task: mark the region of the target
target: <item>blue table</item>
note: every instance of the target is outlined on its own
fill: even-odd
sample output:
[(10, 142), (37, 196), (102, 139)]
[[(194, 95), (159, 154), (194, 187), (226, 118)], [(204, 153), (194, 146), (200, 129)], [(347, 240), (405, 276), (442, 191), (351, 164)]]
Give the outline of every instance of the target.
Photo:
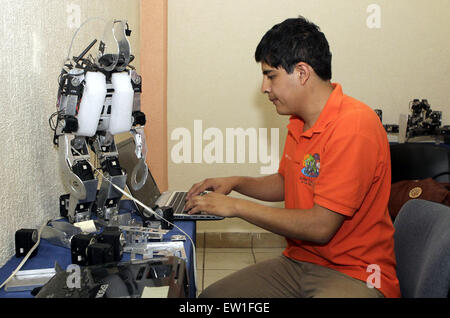
[[(24, 270), (55, 268), (55, 261), (60, 265), (62, 269), (66, 269), (71, 263), (71, 253), (70, 249), (54, 245), (43, 239), (41, 239), (36, 256), (29, 258), (21, 269)], [(189, 278), (189, 297), (195, 298), (196, 290), (194, 280), (194, 254), (192, 244), (187, 237), (184, 245), (186, 256), (186, 261), (187, 271)], [(18, 266), (23, 259), (23, 257), (18, 258), (14, 255), (0, 270), (0, 284), (4, 282)], [(190, 236), (195, 244), (196, 234), (196, 221), (175, 221), (174, 224), (180, 228)], [(30, 291), (16, 292), (6, 292), (3, 287), (0, 291), (0, 298), (29, 298), (33, 297)], [(170, 241), (171, 235), (185, 235), (175, 227), (163, 237), (163, 241)], [(127, 202), (121, 205), (121, 214), (132, 206)], [(125, 262), (130, 260), (130, 253), (124, 253), (121, 261)]]

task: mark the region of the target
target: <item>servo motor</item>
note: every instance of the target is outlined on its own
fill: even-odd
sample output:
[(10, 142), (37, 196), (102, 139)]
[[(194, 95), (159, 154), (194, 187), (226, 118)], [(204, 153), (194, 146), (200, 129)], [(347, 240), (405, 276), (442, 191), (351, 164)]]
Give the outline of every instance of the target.
[[(15, 243), (16, 257), (18, 257), (25, 256), (32, 248), (36, 243), (38, 238), (38, 233), (36, 229), (21, 229), (15, 232)], [(38, 247), (36, 247), (36, 248), (30, 256), (31, 257), (35, 256), (37, 253)]]

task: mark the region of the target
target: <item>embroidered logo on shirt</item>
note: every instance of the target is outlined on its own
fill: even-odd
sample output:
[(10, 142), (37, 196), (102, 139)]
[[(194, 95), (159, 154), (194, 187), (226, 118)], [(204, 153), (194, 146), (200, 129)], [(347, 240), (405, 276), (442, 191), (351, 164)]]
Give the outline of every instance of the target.
[(320, 157), (317, 153), (313, 155), (309, 154), (305, 154), (303, 161), (303, 168), (301, 171), (304, 176), (315, 178), (319, 176), (320, 164)]

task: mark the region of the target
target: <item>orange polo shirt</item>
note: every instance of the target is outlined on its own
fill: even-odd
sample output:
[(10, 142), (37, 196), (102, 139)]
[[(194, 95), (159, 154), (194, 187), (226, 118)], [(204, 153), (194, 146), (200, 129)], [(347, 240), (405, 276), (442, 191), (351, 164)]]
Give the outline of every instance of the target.
[(340, 84), (333, 84), (334, 89), (314, 126), (303, 133), (304, 122), (299, 118), (291, 116), (283, 156), (280, 162), (279, 173), (284, 176), (285, 188), (285, 207), (291, 209), (310, 209), (316, 204), (345, 216), (344, 222), (332, 239), (325, 245), (287, 238), (288, 245), (283, 254), (291, 258), (328, 267), (365, 282), (369, 282), (382, 292), (385, 297), (400, 297), (400, 290), (396, 274), (393, 236), (394, 228), (387, 208), (390, 192), (391, 178), (389, 145), (386, 133), (377, 115), (370, 107), (351, 97), (344, 95)]

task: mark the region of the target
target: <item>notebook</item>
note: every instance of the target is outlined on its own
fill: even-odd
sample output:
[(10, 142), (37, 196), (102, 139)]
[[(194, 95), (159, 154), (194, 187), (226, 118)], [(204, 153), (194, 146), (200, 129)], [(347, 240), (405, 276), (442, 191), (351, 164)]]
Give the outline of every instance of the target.
[[(131, 175), (134, 168), (138, 163), (138, 160), (135, 154), (135, 144), (134, 139), (131, 137), (116, 144), (119, 155), (119, 163), (127, 172), (127, 179), (126, 183), (131, 195), (152, 209), (157, 205), (160, 207), (165, 206), (169, 206), (173, 208), (175, 220), (220, 220), (225, 218), (223, 217), (212, 215), (202, 212), (196, 214), (190, 215), (184, 211), (185, 199), (188, 191), (168, 191), (161, 193), (151, 173), (150, 169), (148, 169), (148, 176), (144, 185), (139, 190), (134, 190), (131, 184)], [(144, 208), (137, 204), (137, 207), (142, 214)], [(139, 181), (140, 176), (136, 177)], [(145, 214), (149, 214), (148, 210)]]

